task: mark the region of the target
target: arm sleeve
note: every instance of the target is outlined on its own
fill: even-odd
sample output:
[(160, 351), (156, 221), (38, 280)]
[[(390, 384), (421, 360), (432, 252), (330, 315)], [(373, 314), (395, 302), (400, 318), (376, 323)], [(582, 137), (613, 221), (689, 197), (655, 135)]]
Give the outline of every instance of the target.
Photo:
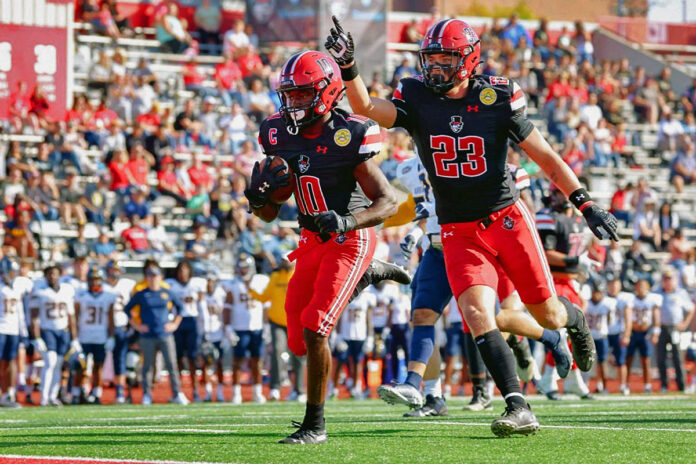
[(395, 106), (397, 111), (397, 117), (392, 127), (401, 127), (411, 132), (412, 128), (410, 112), (409, 106), (406, 100), (404, 87), (404, 80), (401, 80), (393, 93), (391, 100)]
[(378, 154), (382, 151), (382, 139), (380, 127), (377, 123), (371, 120), (368, 120), (365, 125), (365, 129), (358, 152), (358, 156), (357, 158), (358, 164), (364, 162)]
[(131, 312), (134, 307), (138, 304), (139, 304), (139, 300), (140, 292), (133, 294), (132, 296), (124, 307), (123, 310), (130, 319), (131, 316)]
[(524, 92), (516, 82), (511, 82), (510, 113), (508, 124), (508, 135), (515, 143), (519, 143), (525, 140), (534, 129), (534, 125), (526, 118), (526, 108), (527, 104)]

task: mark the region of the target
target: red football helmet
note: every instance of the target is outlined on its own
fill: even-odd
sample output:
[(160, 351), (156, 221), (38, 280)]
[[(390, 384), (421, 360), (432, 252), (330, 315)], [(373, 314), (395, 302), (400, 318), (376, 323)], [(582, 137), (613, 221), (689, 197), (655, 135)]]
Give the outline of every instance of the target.
[(334, 108), (342, 97), (344, 89), (339, 67), (327, 54), (317, 51), (305, 51), (296, 54), (289, 58), (282, 68), (279, 87), (277, 91), (281, 101), (280, 113), (286, 119), (290, 133), (297, 133), (300, 129), (309, 125)]
[[(471, 26), (462, 20), (454, 19), (446, 19), (436, 23), (428, 30), (423, 40), (419, 54), (425, 85), (439, 93), (446, 93), (455, 85), (455, 78), (461, 80), (471, 77), (479, 64), (481, 55), (480, 39)], [(435, 54), (448, 54), (452, 57), (449, 64), (436, 62), (427, 56)], [(437, 68), (443, 72), (437, 73), (431, 72)]]

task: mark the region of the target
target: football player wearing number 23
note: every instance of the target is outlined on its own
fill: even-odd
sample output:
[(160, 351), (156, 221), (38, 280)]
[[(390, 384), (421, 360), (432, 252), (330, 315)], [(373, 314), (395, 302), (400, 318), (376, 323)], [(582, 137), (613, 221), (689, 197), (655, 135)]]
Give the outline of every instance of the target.
[[(595, 359), (594, 345), (582, 312), (565, 298), (556, 296), (549, 267), (534, 224), (534, 217), (522, 202), (507, 172), (508, 138), (519, 144), (582, 213), (595, 235), (617, 240), (615, 218), (594, 204), (575, 176), (525, 116), (526, 98), (519, 85), (503, 77), (475, 75), (481, 53), (480, 39), (466, 22), (456, 19), (439, 21), (430, 28), (423, 39), (419, 53), (423, 76), (402, 79), (390, 100), (370, 97), (357, 69), (353, 40), (334, 16), (334, 25), (324, 45), (340, 66), (349, 102), (354, 111), (374, 120), (384, 127), (404, 127), (413, 138), (432, 185), (438, 217), (442, 226), (442, 241), (448, 280), (475, 338), (483, 359), (507, 404), (504, 414), (492, 423), (492, 431), (499, 436), (534, 433), (540, 426), (521, 393), (511, 353), (495, 323), (494, 310), (499, 267), (510, 278), (527, 308), (542, 326), (549, 329), (567, 328), (573, 348), (573, 356), (581, 370), (589, 370)], [(410, 375), (406, 382), (418, 383), (418, 376)]]
[[(303, 423), (296, 423), (298, 429), (280, 443), (304, 444), (325, 442), (324, 406), (331, 355), (328, 337), (362, 276), (370, 265), (376, 244), (374, 227), (396, 212), (397, 202), (388, 182), (372, 157), (381, 151), (380, 127), (372, 120), (334, 108), (344, 93), (340, 69), (328, 55), (315, 51), (304, 51), (290, 57), (281, 70), (279, 93), (282, 104), (280, 112), (267, 118), (260, 126), (259, 139), (265, 155), (282, 157), (291, 168), (302, 231), (299, 246), (288, 258), (296, 261), (296, 270), (288, 285), (285, 308), (287, 315), (288, 346), (296, 356), (307, 355), (307, 403)], [(245, 192), (252, 210), (264, 208), (270, 200), (271, 191), (290, 182), (288, 173), (277, 172), (268, 161), (264, 168), (255, 168), (249, 188)]]

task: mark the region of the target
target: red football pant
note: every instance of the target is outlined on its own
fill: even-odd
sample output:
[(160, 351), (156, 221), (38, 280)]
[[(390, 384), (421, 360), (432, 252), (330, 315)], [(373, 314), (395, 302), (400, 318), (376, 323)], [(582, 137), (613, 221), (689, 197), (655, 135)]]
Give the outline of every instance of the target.
[(374, 228), (367, 228), (349, 232), (343, 236), (332, 234), (331, 239), (320, 245), (317, 233), (303, 230), (301, 237), (301, 244), (297, 251), (296, 269), (288, 285), (285, 306), (287, 317), (288, 347), (296, 356), (303, 356), (307, 352), (302, 330), (306, 328), (327, 338), (350, 298), (358, 282), (371, 262), (375, 250), (376, 240)]
[(498, 290), (501, 271), (511, 280), (522, 301), (527, 304), (537, 304), (542, 303), (555, 294), (553, 281), (544, 250), (535, 227), (534, 217), (521, 200), (490, 215), (488, 219), (493, 222), (484, 229), (480, 221), (444, 224), (442, 228), (442, 241), (448, 278), (455, 298), (472, 286), (484, 285)]

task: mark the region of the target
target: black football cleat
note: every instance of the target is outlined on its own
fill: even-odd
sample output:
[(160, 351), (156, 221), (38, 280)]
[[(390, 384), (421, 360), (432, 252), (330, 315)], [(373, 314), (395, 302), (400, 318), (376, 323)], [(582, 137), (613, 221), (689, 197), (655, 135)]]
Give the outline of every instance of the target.
[(393, 383), (380, 386), (377, 391), (380, 398), (389, 404), (402, 404), (407, 406), (412, 409), (417, 409), (423, 407), (423, 397), (419, 390), (411, 385), (404, 383)]
[(499, 437), (508, 437), (515, 434), (524, 435), (534, 435), (540, 428), (539, 423), (532, 411), (528, 408), (519, 408), (511, 409), (507, 406), (501, 417), (493, 421), (491, 425), (491, 429), (494, 434)]
[(378, 259), (373, 259), (365, 272), (359, 281), (350, 299), (350, 302), (355, 298), (366, 288), (370, 285), (373, 285), (385, 280), (391, 280), (401, 284), (407, 285), (411, 283), (411, 277), (406, 270), (394, 264), (385, 262)]
[(431, 394), (426, 396), (425, 404), (420, 408), (404, 413), (403, 417), (412, 418), (443, 416), (447, 416), (448, 412), (445, 400), (441, 397), (435, 397)]
[(546, 393), (546, 397), (550, 400), (555, 401), (561, 401), (562, 399), (558, 391), (551, 391)]
[(485, 387), (480, 387), (474, 386), (473, 396), (471, 400), (467, 405), (462, 408), (465, 410), (472, 411), (476, 411), (493, 410), (492, 401)]
[(567, 332), (572, 346), (572, 354), (576, 364), (581, 371), (588, 372), (594, 364), (596, 359), (596, 347), (585, 318), (585, 316), (580, 310), (581, 324), (579, 328), (567, 328)]
[(327, 443), (327, 434), (325, 429), (319, 430), (313, 430), (305, 428), (300, 422), (292, 421), (292, 425), (298, 429), (284, 439), (279, 441), (280, 444), (294, 444), (298, 445), (311, 444), (323, 444)]

